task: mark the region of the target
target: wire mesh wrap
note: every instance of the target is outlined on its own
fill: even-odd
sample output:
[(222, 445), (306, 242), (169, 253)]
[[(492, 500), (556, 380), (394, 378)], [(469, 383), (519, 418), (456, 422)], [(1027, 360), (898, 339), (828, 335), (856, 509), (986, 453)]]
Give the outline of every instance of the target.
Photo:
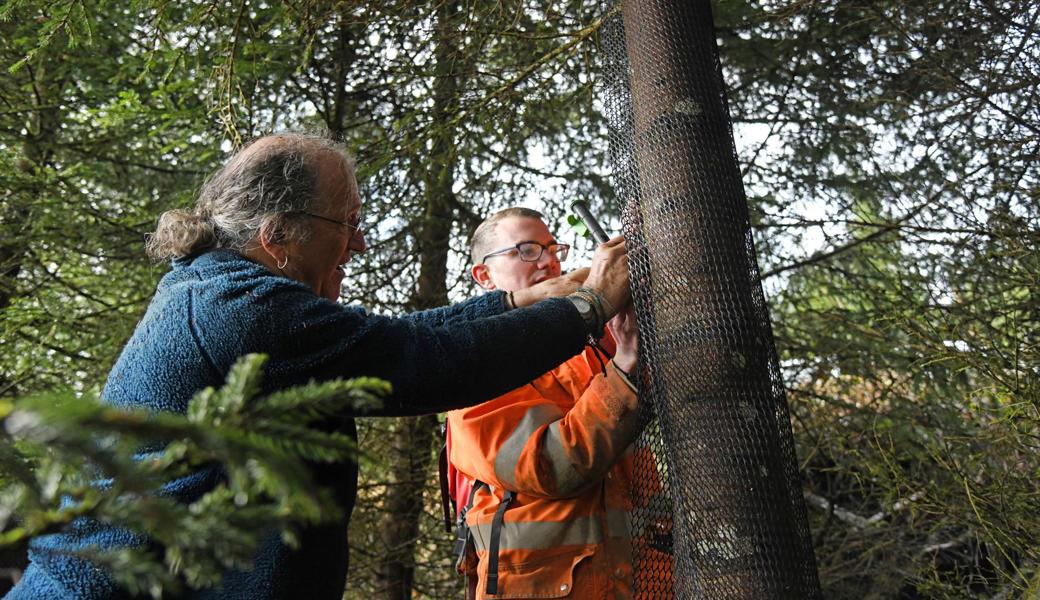
[(628, 0), (602, 30), (601, 95), (609, 117), (614, 189), (623, 201), (622, 222), (629, 246), (634, 298), (641, 335), (640, 357), (646, 426), (637, 444), (632, 529), (637, 598), (820, 598), (820, 593), (785, 394), (753, 246), (747, 206), (734, 147), (715, 41), (710, 3), (706, 0)]

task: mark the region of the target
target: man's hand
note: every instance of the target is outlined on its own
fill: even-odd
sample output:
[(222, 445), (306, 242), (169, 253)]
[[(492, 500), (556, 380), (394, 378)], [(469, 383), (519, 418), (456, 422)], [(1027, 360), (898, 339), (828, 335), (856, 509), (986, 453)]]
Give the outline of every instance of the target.
[(595, 252), (587, 279), (585, 281), (584, 287), (596, 290), (606, 299), (610, 306), (603, 306), (607, 313), (604, 317), (608, 319), (631, 302), (631, 294), (629, 284), (629, 272), (627, 262), (627, 253), (624, 236), (617, 236), (600, 245)]
[(517, 290), (513, 293), (513, 300), (516, 308), (533, 305), (537, 302), (548, 298), (565, 296), (573, 292), (585, 282), (590, 270), (587, 266), (551, 279), (547, 280), (525, 289)]
[(638, 348), (638, 328), (634, 311), (634, 304), (630, 303), (608, 322), (607, 326), (616, 342), (617, 348), (613, 358), (614, 363), (621, 369), (627, 373), (633, 373), (636, 367)]

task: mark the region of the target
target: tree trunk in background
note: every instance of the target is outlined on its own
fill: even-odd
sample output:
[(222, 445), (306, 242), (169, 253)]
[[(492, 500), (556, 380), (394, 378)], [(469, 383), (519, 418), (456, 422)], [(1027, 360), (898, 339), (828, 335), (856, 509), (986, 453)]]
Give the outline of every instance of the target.
[[(400, 418), (396, 424), (391, 461), (391, 479), (384, 502), (385, 511), (381, 531), (385, 552), (381, 572), (384, 595), (388, 600), (405, 600), (411, 598), (415, 575), (415, 549), (419, 534), (427, 469), (431, 467), (434, 436), (439, 424), (435, 414), (418, 418)], [(454, 126), (445, 126), (434, 130), (430, 154), (413, 170), (424, 178), (425, 210), (417, 235), (420, 255), (420, 268), (417, 289), (412, 302), (413, 309), (422, 310), (447, 304), (447, 263), (453, 218), (453, 193), (455, 162)], [(434, 99), (432, 123), (448, 123), (458, 104), (457, 53), (452, 39), (459, 10), (456, 2), (445, 2), (438, 7), (435, 33), (436, 59), (433, 89)]]
[[(6, 240), (0, 241), (0, 311), (6, 309), (11, 303), (17, 292), (17, 277), (20, 272), (25, 249), (20, 239), (16, 238), (10, 241)], [(25, 211), (15, 208), (4, 208), (0, 218), (0, 226), (6, 231), (13, 229), (15, 224), (25, 219)], [(17, 395), (17, 391), (13, 375), (0, 371), (0, 397), (11, 397)]]
[(324, 114), (329, 134), (336, 139), (341, 139), (345, 133), (346, 121), (356, 113), (357, 103), (348, 90), (350, 74), (357, 57), (356, 41), (360, 33), (356, 24), (351, 21), (351, 17), (348, 10), (344, 9), (340, 13), (338, 33), (336, 39), (333, 64), (328, 65), (312, 64), (313, 68), (319, 72), (324, 72), (325, 76), (334, 84), (333, 89), (328, 98), (331, 105), (328, 111)]
[[(23, 69), (18, 76), (29, 78), (34, 93), (29, 96), (32, 109), (27, 118), (21, 157), (16, 162), (15, 186), (5, 191), (0, 208), (0, 316), (19, 295), (18, 276), (22, 271), (28, 256), (30, 233), (32, 229), (32, 206), (41, 191), (38, 179), (41, 170), (47, 167), (62, 115), (54, 98), (60, 98), (67, 79), (60, 70), (55, 80), (47, 80), (52, 76), (45, 57), (49, 54), (44, 51), (32, 69)], [(27, 541), (0, 548), (0, 594), (4, 593), (17, 581), (27, 564)], [(0, 397), (14, 397), (18, 395), (17, 374), (0, 371)], [(0, 319), (0, 336), (13, 335), (4, 324)]]
[[(9, 307), (18, 294), (18, 276), (22, 270), (29, 247), (29, 233), (31, 229), (31, 206), (39, 191), (35, 181), (39, 170), (45, 166), (49, 152), (48, 145), (52, 143), (60, 116), (55, 108), (42, 108), (38, 106), (30, 115), (22, 150), (23, 158), (18, 159), (16, 180), (23, 180), (4, 194), (4, 201), (0, 208), (0, 251), (0, 312)], [(35, 80), (33, 86), (36, 91), (35, 103), (47, 103), (50, 85), (42, 79), (46, 67), (42, 67), (33, 74), (41, 79)], [(0, 397), (17, 395), (17, 387), (12, 374), (0, 372)]]
[(419, 522), (422, 514), (426, 472), (430, 465), (431, 446), (438, 421), (435, 415), (414, 418), (399, 418), (395, 424), (389, 462), (391, 470), (391, 479), (388, 483), (380, 532), (384, 545), (379, 588), (385, 598), (395, 600), (411, 599), (415, 576), (415, 546), (419, 536)]

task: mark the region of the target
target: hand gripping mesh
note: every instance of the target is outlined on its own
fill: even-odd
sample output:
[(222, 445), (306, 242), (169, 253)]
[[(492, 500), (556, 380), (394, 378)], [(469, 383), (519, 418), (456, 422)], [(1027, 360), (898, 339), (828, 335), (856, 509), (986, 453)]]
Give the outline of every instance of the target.
[(818, 598), (820, 593), (784, 390), (754, 251), (746, 201), (736, 158), (714, 36), (710, 2), (703, 0), (630, 0), (603, 26), (599, 93), (609, 115), (614, 189), (623, 203), (622, 220), (629, 247), (634, 296), (640, 329), (645, 429), (637, 443), (632, 526), (636, 595), (640, 598)]

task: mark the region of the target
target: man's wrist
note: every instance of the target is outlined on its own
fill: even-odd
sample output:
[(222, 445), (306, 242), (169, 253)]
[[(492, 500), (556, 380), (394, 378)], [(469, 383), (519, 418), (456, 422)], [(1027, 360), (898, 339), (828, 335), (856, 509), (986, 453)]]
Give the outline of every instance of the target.
[(626, 375), (634, 372), (637, 366), (637, 359), (634, 353), (624, 350), (620, 350), (615, 353), (612, 359), (619, 369), (623, 370)]
[(621, 378), (624, 383), (634, 392), (639, 392), (633, 381), (630, 372), (620, 367), (615, 360), (610, 360), (611, 364), (616, 372)]
[(601, 317), (605, 323), (612, 316), (617, 312), (602, 292), (597, 289), (579, 286), (575, 292), (584, 293), (591, 296), (595, 300), (600, 312)]
[(578, 287), (575, 291), (567, 296), (579, 310), (586, 322), (587, 331), (593, 339), (600, 339), (603, 335), (603, 331), (610, 314), (605, 304), (608, 304), (600, 292), (594, 289), (582, 287)]
[(603, 321), (601, 316), (601, 312), (593, 298), (583, 293), (575, 292), (565, 297), (575, 306), (584, 322), (586, 333), (593, 339), (599, 339), (603, 334)]
[(542, 298), (536, 298), (529, 288), (523, 288), (525, 289), (516, 290), (508, 293), (509, 299), (513, 304), (514, 308), (521, 308), (533, 305)]

